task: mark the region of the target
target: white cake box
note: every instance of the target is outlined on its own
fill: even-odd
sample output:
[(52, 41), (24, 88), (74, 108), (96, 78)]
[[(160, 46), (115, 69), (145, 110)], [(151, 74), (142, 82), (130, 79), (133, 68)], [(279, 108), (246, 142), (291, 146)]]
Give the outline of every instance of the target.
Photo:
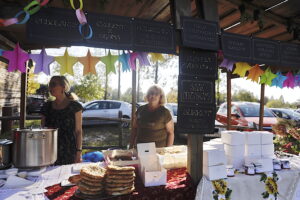
[(225, 151), (222, 151), (218, 149), (211, 146), (204, 145), (203, 148), (203, 165), (209, 166), (220, 165), (226, 165), (226, 160)]
[(166, 169), (173, 169), (178, 168), (187, 167), (187, 146), (185, 145), (175, 145), (173, 146), (160, 148), (156, 148), (156, 151), (159, 158), (159, 160), (162, 166)]
[(227, 165), (231, 165), (236, 169), (242, 169), (245, 162), (244, 157), (234, 157), (226, 155), (226, 157)]
[(229, 156), (240, 158), (244, 157), (245, 147), (244, 145), (232, 145), (224, 144), (224, 146), (225, 154)]
[(266, 145), (261, 145), (262, 158), (263, 157), (269, 158), (267, 157), (272, 158), (274, 157), (274, 144), (264, 144)]
[(139, 170), (140, 176), (145, 186), (146, 187), (153, 186), (166, 185), (167, 181), (167, 170), (160, 165), (159, 159), (156, 153), (155, 143), (139, 143), (141, 144), (137, 144), (138, 157), (140, 161), (139, 168)]
[(221, 138), (215, 138), (210, 140), (211, 141), (218, 142), (219, 143), (223, 143)]
[(221, 137), (222, 141), (224, 144), (235, 145), (244, 145), (245, 143), (245, 134), (241, 132), (237, 131), (222, 131), (221, 133)]
[(266, 131), (256, 131), (261, 133), (261, 142), (262, 146), (264, 144), (273, 144), (273, 138), (274, 134), (270, 132)]
[(245, 147), (245, 157), (259, 157), (259, 159), (262, 155), (262, 145), (258, 144), (246, 144)]
[(227, 178), (226, 167), (225, 165), (209, 166), (203, 165), (203, 173), (207, 178), (208, 180), (213, 181), (211, 180), (216, 180), (220, 179)]
[(261, 134), (262, 133), (258, 132), (252, 131), (254, 132), (244, 132), (245, 134), (245, 144), (253, 144), (260, 145), (261, 143)]
[(204, 144), (212, 146), (222, 151), (224, 151), (224, 144), (221, 142), (214, 141), (210, 140), (211, 141), (204, 142)]

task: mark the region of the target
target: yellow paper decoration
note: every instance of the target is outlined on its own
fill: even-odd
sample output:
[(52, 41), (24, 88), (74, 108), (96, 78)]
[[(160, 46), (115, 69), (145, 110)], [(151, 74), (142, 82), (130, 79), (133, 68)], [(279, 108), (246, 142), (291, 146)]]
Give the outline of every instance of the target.
[(71, 74), (69, 75), (74, 75), (73, 70), (73, 65), (79, 60), (75, 57), (69, 56), (66, 48), (64, 55), (65, 56), (61, 56), (55, 57), (55, 60), (61, 65), (60, 74), (63, 75), (66, 73)]
[(253, 81), (258, 83), (259, 79), (259, 78), (264, 72), (265, 71), (261, 70), (260, 66), (257, 64), (249, 70), (249, 75), (248, 73), (247, 79), (251, 79)]
[(162, 54), (158, 53), (149, 53), (149, 54), (151, 57), (150, 58), (152, 62), (156, 62), (159, 61), (163, 62), (165, 59)]
[(95, 57), (91, 56), (90, 50), (88, 50), (87, 55), (84, 57), (82, 57), (78, 58), (78, 61), (84, 65), (83, 75), (87, 75), (89, 73), (97, 75), (96, 74), (95, 65), (101, 60), (97, 57)]
[(107, 56), (101, 57), (100, 61), (101, 59), (101, 63), (102, 61), (106, 66), (106, 74), (109, 74), (111, 72), (116, 73), (115, 69), (115, 65), (114, 65), (116, 61), (117, 61), (119, 56), (115, 55), (111, 55), (111, 52), (109, 51)]
[(234, 65), (236, 65), (236, 67), (233, 73), (233, 74), (237, 74), (241, 77), (245, 77), (246, 72), (252, 67), (247, 63), (245, 62), (238, 62)]

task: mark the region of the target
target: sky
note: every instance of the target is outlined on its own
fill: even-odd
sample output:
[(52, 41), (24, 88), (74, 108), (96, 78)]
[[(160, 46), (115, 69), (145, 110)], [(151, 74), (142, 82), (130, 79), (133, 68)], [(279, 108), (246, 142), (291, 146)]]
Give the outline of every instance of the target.
[[(178, 57), (174, 56), (172, 60), (167, 64), (173, 67), (167, 66), (159, 66), (159, 84), (163, 86), (165, 93), (168, 93), (172, 87), (177, 88), (177, 79), (173, 77), (177, 77), (179, 69), (178, 64)], [(293, 103), (300, 99), (300, 88), (298, 87), (293, 89), (289, 88), (281, 88), (265, 86), (265, 96), (269, 97), (269, 98), (273, 97), (277, 99), (282, 95), (284, 98), (285, 102)], [(251, 81), (244, 78), (237, 78), (232, 80), (232, 93), (236, 90), (240, 89), (244, 89), (251, 92), (258, 98), (260, 98), (260, 92), (261, 88), (260, 84)], [(69, 47), (68, 52), (70, 56), (75, 56), (79, 57), (87, 55), (87, 50), (90, 49), (92, 56), (105, 56), (105, 50), (85, 47)], [(124, 72), (121, 76), (121, 92), (123, 93), (129, 88), (131, 88), (132, 80), (131, 72)], [(65, 46), (57, 49), (46, 49), (47, 54), (53, 56), (62, 56), (65, 50)], [(144, 94), (150, 86), (154, 84), (154, 80), (146, 80), (141, 77), (141, 89)], [(113, 89), (117, 89), (118, 76), (113, 74), (109, 76), (110, 85)], [(226, 93), (226, 74), (224, 73), (220, 75), (221, 83), (220, 92)], [(50, 79), (50, 76), (47, 76), (40, 72), (38, 79), (39, 83), (47, 84)], [(104, 73), (97, 70), (97, 69), (102, 67), (104, 69), (105, 65), (100, 63), (96, 69), (98, 73)], [(81, 68), (79, 67), (80, 74), (74, 75), (78, 77), (82, 74), (82, 65)], [(112, 50), (111, 53), (116, 54), (119, 52), (116, 50)], [(41, 51), (37, 50), (36, 51), (32, 51), (32, 53), (38, 53)], [(53, 74), (51, 64), (50, 66), (51, 75)], [(67, 78), (71, 79), (74, 78), (70, 76)]]

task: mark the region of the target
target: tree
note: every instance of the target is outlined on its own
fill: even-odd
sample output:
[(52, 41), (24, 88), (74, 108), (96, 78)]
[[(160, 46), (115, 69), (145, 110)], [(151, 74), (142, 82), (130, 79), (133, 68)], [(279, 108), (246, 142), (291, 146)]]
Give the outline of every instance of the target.
[(91, 74), (87, 74), (89, 75), (84, 76), (80, 79), (79, 84), (75, 85), (74, 87), (74, 91), (82, 101), (87, 102), (85, 101), (90, 101), (96, 99), (102, 99), (104, 95), (104, 90), (101, 86), (101, 82), (99, 78), (95, 75)]
[(274, 108), (284, 108), (285, 107), (285, 103), (283, 102), (279, 99), (277, 100), (270, 100), (266, 105), (267, 107)]
[(36, 75), (32, 72), (34, 72), (34, 67), (32, 67), (29, 71), (27, 81), (27, 94), (30, 95), (35, 94), (37, 89), (41, 88), (40, 87), (40, 85), (36, 80)]
[(255, 97), (253, 93), (243, 89), (233, 94), (235, 95), (232, 96), (232, 100), (235, 101), (242, 101), (255, 102), (259, 102), (258, 98)]
[(167, 95), (166, 96), (168, 104), (169, 103), (177, 103), (178, 93), (178, 91), (176, 89), (172, 88), (171, 89)]

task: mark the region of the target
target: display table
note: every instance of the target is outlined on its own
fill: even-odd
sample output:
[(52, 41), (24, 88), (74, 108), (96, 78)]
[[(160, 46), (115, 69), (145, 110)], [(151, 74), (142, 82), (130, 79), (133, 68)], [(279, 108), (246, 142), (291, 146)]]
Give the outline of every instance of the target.
[[(189, 200), (193, 200), (195, 197), (196, 187), (193, 183), (192, 179), (186, 172), (185, 168), (178, 169), (168, 170), (167, 175), (167, 185), (165, 186), (145, 187), (141, 181), (141, 179), (137, 176), (135, 184), (135, 190), (132, 194), (119, 196), (110, 197), (104, 198), (111, 200), (117, 199), (118, 200), (124, 200), (128, 199), (132, 200), (136, 199), (151, 200), (157, 199), (168, 200), (180, 200), (184, 199)], [(49, 190), (44, 194), (50, 199), (60, 200), (71, 199), (81, 199), (76, 197), (75, 193), (77, 189), (77, 186), (63, 187), (59, 184), (56, 184), (45, 189)]]
[(275, 174), (271, 173), (259, 174), (253, 176), (242, 174), (237, 174), (233, 177), (228, 178), (218, 181), (210, 181), (204, 176), (197, 187), (196, 200), (228, 199), (235, 200), (261, 200), (271, 199), (284, 200), (300, 200), (300, 166), (299, 157), (296, 157), (290, 160), (292, 168), (288, 170), (287, 169), (275, 172)]

